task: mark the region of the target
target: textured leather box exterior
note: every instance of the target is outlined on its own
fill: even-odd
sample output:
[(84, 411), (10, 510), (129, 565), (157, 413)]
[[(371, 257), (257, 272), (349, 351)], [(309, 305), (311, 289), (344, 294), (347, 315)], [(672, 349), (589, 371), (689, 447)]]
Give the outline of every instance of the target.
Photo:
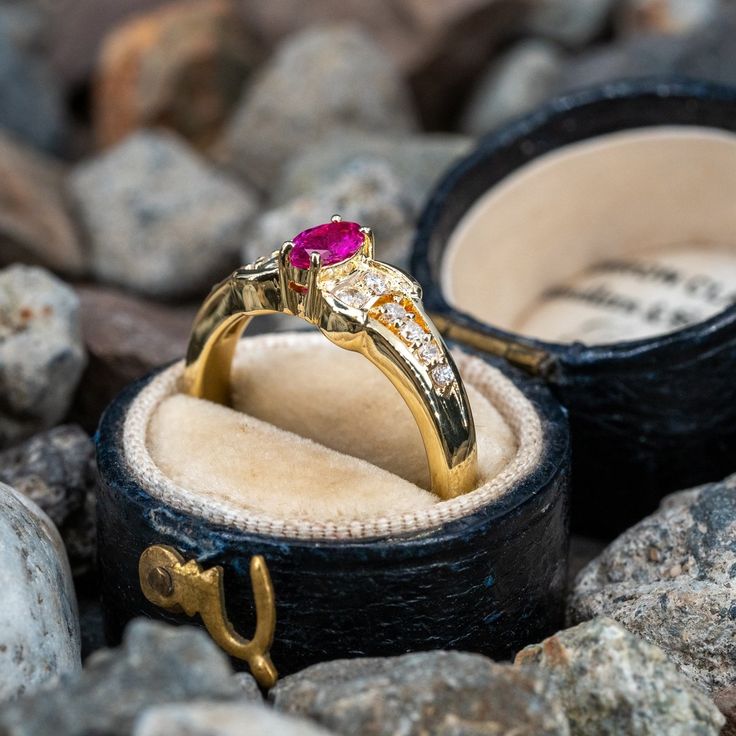
[(513, 342), (548, 354), (540, 372), (569, 413), (573, 448), (572, 528), (589, 535), (612, 536), (653, 510), (663, 495), (677, 489), (718, 479), (736, 470), (736, 306), (710, 319), (675, 333), (619, 345), (592, 347), (546, 343), (497, 329), (451, 307), (442, 296), (439, 275), (443, 251), (455, 226), (477, 199), (506, 176), (541, 155), (579, 141), (620, 130), (660, 125), (696, 125), (736, 131), (736, 90), (697, 82), (637, 82), (615, 83), (562, 98), (483, 139), (477, 148), (443, 178), (423, 213), (413, 255), (413, 274), (423, 284), (426, 308), (478, 337), (473, 342)]
[(449, 648), (481, 652), (501, 658), (557, 629), (563, 621), (568, 541), (568, 492), (569, 438), (565, 414), (543, 384), (504, 368), (533, 401), (543, 419), (546, 441), (541, 462), (534, 472), (502, 499), (469, 516), (415, 536), (361, 541), (313, 541), (268, 537), (218, 525), (160, 502), (137, 483), (125, 462), (122, 429), (128, 406), (149, 378), (131, 386), (116, 399), (104, 415), (97, 436), (100, 488), (98, 500), (99, 564), (108, 637), (115, 642), (127, 620), (140, 615), (181, 623), (200, 623), (153, 606), (140, 591), (137, 567), (140, 554), (151, 544), (173, 545), (186, 559), (195, 558), (204, 566), (224, 566), (227, 613), (239, 632), (250, 637), (255, 625), (248, 570), (251, 555), (264, 555), (275, 586), (277, 620), (273, 659), (282, 676), (319, 661), (343, 657), (391, 655), (418, 650)]

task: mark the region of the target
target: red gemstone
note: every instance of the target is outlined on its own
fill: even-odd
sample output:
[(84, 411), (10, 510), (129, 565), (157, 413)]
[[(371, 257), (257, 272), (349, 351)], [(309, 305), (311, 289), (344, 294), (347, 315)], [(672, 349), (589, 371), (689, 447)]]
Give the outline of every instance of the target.
[(354, 222), (338, 221), (323, 224), (306, 230), (298, 234), (293, 240), (294, 246), (290, 254), (291, 263), (294, 267), (305, 270), (310, 268), (310, 254), (315, 253), (320, 253), (322, 266), (332, 265), (350, 258), (359, 251), (364, 241), (365, 236), (360, 230), (360, 225)]

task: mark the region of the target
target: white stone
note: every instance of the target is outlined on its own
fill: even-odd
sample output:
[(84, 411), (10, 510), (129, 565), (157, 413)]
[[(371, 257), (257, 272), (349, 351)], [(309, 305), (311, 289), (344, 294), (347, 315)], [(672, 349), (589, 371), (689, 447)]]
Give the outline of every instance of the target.
[(443, 364), (436, 367), (431, 371), (431, 375), (434, 382), (440, 389), (445, 388), (451, 384), (454, 380), (454, 373), (448, 364)]
[(400, 327), (400, 335), (407, 341), (413, 344), (422, 340), (427, 334), (420, 325), (413, 321), (408, 321)]
[(340, 288), (334, 292), (334, 296), (343, 303), (350, 307), (360, 308), (371, 298), (371, 294), (354, 285), (350, 285)]
[(393, 322), (397, 322), (406, 318), (408, 313), (406, 311), (400, 304), (393, 302), (389, 302), (382, 307), (382, 312), (389, 321)]
[(388, 287), (386, 279), (384, 276), (376, 271), (370, 270), (372, 271), (367, 271), (363, 278), (363, 282), (368, 289), (374, 294), (379, 295), (385, 293)]
[(418, 350), (418, 355), (421, 361), (427, 364), (431, 364), (434, 363), (442, 358), (442, 353), (438, 346), (434, 343), (429, 343)]
[(0, 702), (11, 700), (54, 682), (62, 675), (74, 675), (81, 670), (79, 621), (73, 584), (68, 562), (61, 538), (50, 520), (37, 506), (9, 486), (0, 483), (0, 628)]
[(262, 736), (267, 733), (276, 736), (329, 736), (330, 732), (313, 723), (277, 712), (264, 706), (244, 703), (224, 703), (203, 701), (187, 704), (165, 705), (149, 709), (142, 714), (133, 731), (133, 736), (171, 736), (175, 734), (182, 736)]

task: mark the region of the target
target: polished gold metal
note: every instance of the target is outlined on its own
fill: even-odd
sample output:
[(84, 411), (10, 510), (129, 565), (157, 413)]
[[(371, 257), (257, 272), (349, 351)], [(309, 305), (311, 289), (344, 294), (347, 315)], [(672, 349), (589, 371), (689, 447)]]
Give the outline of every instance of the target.
[(267, 565), (263, 557), (254, 555), (250, 562), (250, 572), (256, 615), (256, 629), (252, 639), (247, 640), (236, 632), (226, 614), (223, 584), (223, 569), (219, 566), (204, 570), (194, 559), (187, 562), (172, 546), (154, 545), (145, 550), (139, 559), (139, 579), (142, 592), (152, 604), (173, 612), (182, 612), (191, 617), (199, 614), (210, 636), (229, 655), (247, 662), (254, 677), (263, 688), (275, 686), (278, 676), (269, 654), (273, 642), (276, 619), (275, 596)]
[[(374, 259), (374, 236), (369, 228), (361, 228), (364, 240), (357, 254), (339, 263), (322, 267), (318, 253), (312, 253), (309, 270), (297, 269), (289, 259), (294, 244), (288, 241), (276, 252), (238, 270), (214, 288), (197, 315), (190, 338), (182, 384), (183, 392), (226, 405), (230, 400), (230, 368), (235, 349), (242, 332), (255, 315), (281, 313), (297, 316), (318, 327), (330, 341), (342, 348), (363, 354), (387, 376), (411, 410), (424, 442), (430, 474), (431, 490), (446, 500), (474, 489), (477, 478), (477, 455), (475, 429), (467, 395), (460, 376), (439, 332), (422, 309), (420, 285), (401, 270)], [(374, 283), (383, 281), (385, 288), (376, 287)]]

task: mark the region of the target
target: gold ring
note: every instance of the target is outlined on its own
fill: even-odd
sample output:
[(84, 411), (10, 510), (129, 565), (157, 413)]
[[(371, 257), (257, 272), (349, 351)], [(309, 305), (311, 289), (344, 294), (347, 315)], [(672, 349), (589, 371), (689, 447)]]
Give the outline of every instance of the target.
[(283, 313), (297, 316), (318, 327), (330, 341), (342, 348), (363, 354), (385, 374), (406, 402), (420, 430), (428, 460), (432, 491), (445, 500), (472, 490), (477, 478), (477, 452), (474, 423), (465, 389), (456, 366), (440, 334), (422, 309), (420, 285), (405, 273), (374, 258), (374, 238), (370, 229), (334, 216), (330, 222), (302, 232), (269, 256), (240, 268), (213, 289), (197, 314), (189, 341), (182, 390), (193, 396), (224, 404), (230, 401), (230, 370), (235, 348), (244, 329), (254, 316), (271, 313)]

